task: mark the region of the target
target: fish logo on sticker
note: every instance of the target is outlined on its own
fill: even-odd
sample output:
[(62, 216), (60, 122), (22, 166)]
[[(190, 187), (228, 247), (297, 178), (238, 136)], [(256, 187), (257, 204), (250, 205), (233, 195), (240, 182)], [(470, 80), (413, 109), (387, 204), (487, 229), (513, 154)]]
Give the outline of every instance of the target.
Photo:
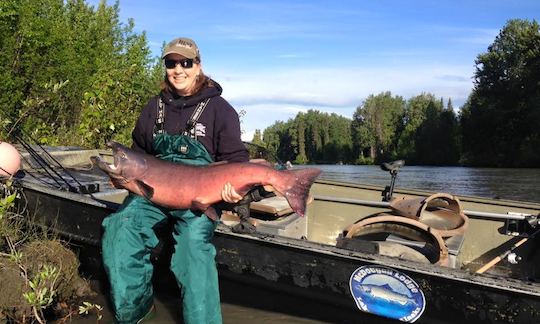
[(425, 298), (423, 293), (419, 286), (415, 281), (405, 274), (393, 269), (387, 267), (372, 265), (374, 266), (364, 266), (357, 269), (352, 273), (349, 284), (352, 295), (359, 309), (366, 312), (406, 322), (413, 323), (421, 316), (425, 308)]

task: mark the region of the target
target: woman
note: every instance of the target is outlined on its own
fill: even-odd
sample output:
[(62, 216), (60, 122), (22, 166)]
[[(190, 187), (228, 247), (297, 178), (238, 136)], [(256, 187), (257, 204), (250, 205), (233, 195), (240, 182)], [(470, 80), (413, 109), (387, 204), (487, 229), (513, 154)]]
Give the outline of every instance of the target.
[[(171, 268), (182, 291), (184, 319), (186, 323), (222, 323), (217, 272), (215, 261), (215, 247), (210, 243), (216, 224), (206, 216), (187, 210), (170, 210), (154, 205), (143, 197), (130, 195), (116, 213), (103, 221), (104, 233), (102, 244), (104, 262), (111, 286), (111, 293), (117, 323), (137, 323), (153, 310), (153, 294), (151, 281), (153, 268), (150, 258), (151, 249), (159, 243), (154, 230), (172, 219), (174, 223), (174, 252), (171, 259)], [(202, 72), (200, 51), (192, 39), (176, 38), (167, 45), (162, 56), (166, 69), (161, 93), (150, 101), (143, 110), (132, 133), (133, 143), (132, 148), (173, 162), (200, 165), (219, 161), (240, 162), (248, 161), (248, 153), (240, 138), (240, 125), (237, 113), (221, 96), (222, 88)], [(222, 190), (222, 198), (228, 202), (236, 202), (241, 198), (228, 183)]]

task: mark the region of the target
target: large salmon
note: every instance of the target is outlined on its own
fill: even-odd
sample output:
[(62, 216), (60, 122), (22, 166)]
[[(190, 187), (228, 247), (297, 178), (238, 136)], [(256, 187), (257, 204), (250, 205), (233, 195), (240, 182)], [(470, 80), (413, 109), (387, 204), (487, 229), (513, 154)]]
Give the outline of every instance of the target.
[(102, 170), (108, 174), (114, 184), (136, 194), (143, 196), (158, 205), (173, 209), (189, 209), (202, 211), (209, 217), (215, 220), (217, 215), (214, 209), (208, 207), (222, 200), (221, 191), (227, 182), (231, 183), (237, 192), (243, 196), (251, 189), (259, 185), (270, 185), (285, 197), (293, 210), (299, 215), (304, 216), (310, 187), (321, 171), (315, 168), (279, 171), (265, 165), (247, 162), (239, 163), (226, 163), (203, 166), (190, 166), (162, 160), (147, 154), (138, 153), (116, 142), (111, 142), (107, 144), (113, 151), (114, 164), (108, 164), (99, 157), (95, 156), (91, 157), (92, 162)]

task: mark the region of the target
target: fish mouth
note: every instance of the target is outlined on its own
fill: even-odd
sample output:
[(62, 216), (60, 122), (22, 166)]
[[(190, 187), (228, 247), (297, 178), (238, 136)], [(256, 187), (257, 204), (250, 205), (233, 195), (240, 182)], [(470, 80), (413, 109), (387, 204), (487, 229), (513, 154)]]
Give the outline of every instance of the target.
[(118, 151), (120, 147), (120, 144), (112, 141), (105, 144), (107, 147), (112, 149), (113, 153), (113, 163), (108, 163), (99, 156), (95, 156), (89, 157), (92, 163), (110, 175), (119, 175), (119, 171), (118, 167), (119, 163)]
[(118, 153), (117, 152), (121, 146), (122, 145), (114, 141), (110, 141), (106, 143), (106, 147), (112, 149), (113, 153), (114, 154)]
[(109, 169), (112, 171), (117, 171), (118, 167), (120, 163), (120, 150), (122, 147), (122, 145), (118, 143), (113, 141), (106, 142), (106, 146), (111, 149), (112, 149), (113, 155), (113, 162), (112, 164), (108, 164)]
[(92, 163), (102, 170), (109, 174), (118, 174), (118, 169), (116, 163), (109, 164), (100, 157), (98, 156), (91, 156), (90, 159)]

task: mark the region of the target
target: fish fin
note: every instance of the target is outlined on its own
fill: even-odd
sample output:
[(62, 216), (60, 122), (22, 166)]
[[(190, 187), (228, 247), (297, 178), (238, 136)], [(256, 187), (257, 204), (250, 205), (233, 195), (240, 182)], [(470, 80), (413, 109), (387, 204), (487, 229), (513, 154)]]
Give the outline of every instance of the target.
[(302, 216), (304, 216), (309, 197), (309, 191), (311, 186), (315, 180), (320, 174), (321, 170), (314, 168), (309, 168), (305, 169), (278, 171), (286, 176), (286, 181), (283, 183), (272, 184), (275, 189), (284, 195), (293, 211)]
[(219, 220), (219, 216), (215, 208), (211, 206), (204, 211), (204, 214), (209, 218), (215, 222)]
[(154, 194), (154, 190), (153, 188), (142, 181), (138, 180), (134, 181), (136, 182), (137, 186), (141, 192), (143, 196), (149, 200), (151, 200), (152, 199)]
[(201, 198), (197, 197), (195, 197), (192, 201), (191, 203), (192, 209), (198, 210), (203, 212), (210, 207), (210, 204), (201, 200)]
[(220, 218), (215, 208), (209, 205), (209, 204), (195, 198), (192, 202), (192, 209), (193, 209), (201, 211), (211, 219), (214, 221), (216, 221)]

